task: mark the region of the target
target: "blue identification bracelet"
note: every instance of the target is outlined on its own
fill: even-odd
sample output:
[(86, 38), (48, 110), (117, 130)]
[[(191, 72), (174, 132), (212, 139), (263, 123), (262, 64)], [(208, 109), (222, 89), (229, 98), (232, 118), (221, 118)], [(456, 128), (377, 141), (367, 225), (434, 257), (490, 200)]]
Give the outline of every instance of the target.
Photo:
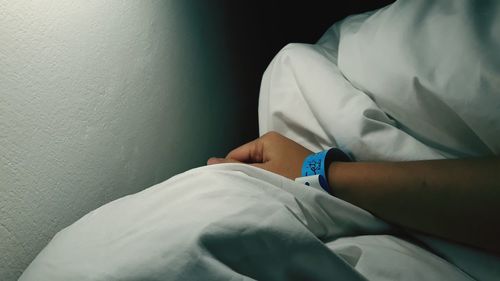
[(341, 150), (337, 148), (331, 148), (331, 149), (319, 152), (319, 153), (309, 155), (303, 162), (301, 174), (303, 177), (295, 179), (309, 186), (316, 187), (320, 186), (324, 191), (331, 194), (328, 178), (328, 168), (331, 163), (339, 161), (342, 162), (351, 162), (352, 160), (346, 153)]

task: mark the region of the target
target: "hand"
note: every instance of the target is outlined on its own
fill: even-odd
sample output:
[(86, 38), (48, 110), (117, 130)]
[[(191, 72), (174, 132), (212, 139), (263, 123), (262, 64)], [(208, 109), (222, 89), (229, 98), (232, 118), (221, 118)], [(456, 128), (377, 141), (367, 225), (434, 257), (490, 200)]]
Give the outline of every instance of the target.
[(207, 162), (208, 165), (224, 163), (244, 163), (267, 170), (268, 171), (282, 175), (293, 180), (294, 179), (301, 176), (302, 163), (307, 156), (314, 153), (297, 143), (275, 132), (269, 132), (261, 137), (239, 147), (233, 150), (224, 158), (210, 158)]

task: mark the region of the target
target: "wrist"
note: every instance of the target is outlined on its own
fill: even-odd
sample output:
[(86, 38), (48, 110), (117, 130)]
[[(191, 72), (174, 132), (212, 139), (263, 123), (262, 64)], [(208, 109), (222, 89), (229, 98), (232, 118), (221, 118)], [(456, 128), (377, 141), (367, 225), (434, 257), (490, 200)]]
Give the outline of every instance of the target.
[(339, 198), (343, 198), (345, 194), (345, 185), (344, 183), (345, 179), (346, 171), (351, 163), (347, 162), (332, 162), (328, 168), (328, 181), (329, 187), (333, 195)]

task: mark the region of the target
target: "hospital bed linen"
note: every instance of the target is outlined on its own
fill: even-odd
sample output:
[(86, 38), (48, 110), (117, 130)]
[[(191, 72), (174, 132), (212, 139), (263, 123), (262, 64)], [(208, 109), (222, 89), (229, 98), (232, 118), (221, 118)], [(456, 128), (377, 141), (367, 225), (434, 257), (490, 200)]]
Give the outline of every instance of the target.
[[(95, 210), (57, 234), (26, 270), (19, 280), (498, 280), (500, 276), (500, 259), (490, 254), (420, 234), (406, 232), (385, 223), (364, 210), (324, 193), (263, 170), (242, 164), (224, 164), (193, 169), (138, 193), (118, 199)], [(259, 104), (260, 133), (275, 130), (316, 151), (336, 146), (348, 151), (358, 160), (376, 161), (434, 159), (496, 155), (500, 153), (500, 57), (497, 50), (500, 45), (500, 3), (496, 1), (401, 1), (377, 11), (350, 17), (332, 26), (316, 44), (290, 44), (277, 55), (264, 74)]]

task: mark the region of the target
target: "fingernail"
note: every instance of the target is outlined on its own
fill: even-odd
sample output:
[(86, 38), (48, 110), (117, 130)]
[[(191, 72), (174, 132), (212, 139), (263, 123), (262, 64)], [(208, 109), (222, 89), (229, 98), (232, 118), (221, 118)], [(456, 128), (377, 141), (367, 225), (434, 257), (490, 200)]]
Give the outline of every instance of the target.
[(220, 159), (215, 157), (212, 157), (207, 160), (207, 165), (209, 165), (216, 164), (220, 162)]

